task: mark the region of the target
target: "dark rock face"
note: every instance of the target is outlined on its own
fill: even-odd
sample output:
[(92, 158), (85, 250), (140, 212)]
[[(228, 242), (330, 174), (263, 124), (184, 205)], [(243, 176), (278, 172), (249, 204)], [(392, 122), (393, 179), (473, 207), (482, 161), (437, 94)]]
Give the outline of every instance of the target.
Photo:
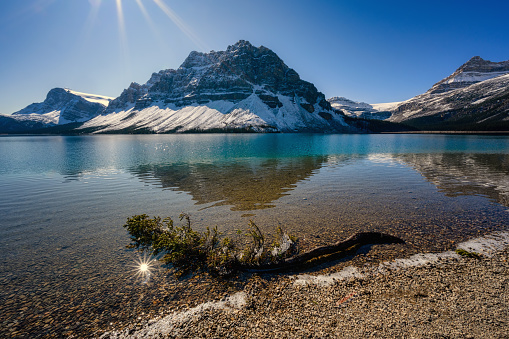
[(34, 103), (17, 112), (13, 113), (14, 116), (19, 115), (23, 115), (35, 113), (40, 115), (56, 111), (60, 111), (60, 116), (58, 124), (86, 121), (100, 114), (105, 108), (103, 104), (90, 102), (81, 97), (70, 92), (62, 88), (54, 88), (48, 92), (47, 96), (44, 102), (40, 103)]
[(318, 91), (314, 85), (308, 82), (301, 80), (297, 72), (290, 68), (272, 51), (265, 47), (255, 47), (248, 42), (242, 40), (223, 51), (206, 53), (192, 52), (177, 70), (166, 70), (154, 73), (149, 81), (144, 85), (133, 83), (116, 99), (111, 102), (106, 113), (136, 105), (138, 100), (162, 101), (166, 104), (173, 104), (180, 107), (195, 103), (201, 104), (217, 100), (225, 100), (237, 102), (245, 99), (255, 92), (266, 105), (271, 108), (282, 107), (281, 103), (275, 94), (291, 97), (299, 97), (304, 107), (318, 103), (325, 110), (331, 110), (330, 104), (326, 101), (324, 95)]
[(264, 92), (260, 91), (255, 92), (258, 96), (265, 104), (271, 108), (275, 108), (282, 107), (283, 105), (277, 96), (273, 96), (264, 94), (261, 94)]
[(330, 113), (324, 112), (320, 112), (319, 114), (323, 119), (328, 120), (332, 120), (332, 115)]

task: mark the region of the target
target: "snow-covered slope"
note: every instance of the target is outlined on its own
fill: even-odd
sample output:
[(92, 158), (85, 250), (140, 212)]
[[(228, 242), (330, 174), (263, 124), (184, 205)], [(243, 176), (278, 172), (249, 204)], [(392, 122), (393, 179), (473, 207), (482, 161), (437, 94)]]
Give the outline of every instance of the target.
[(480, 82), (474, 84), (463, 88), (440, 93), (433, 93), (427, 92), (411, 99), (398, 106), (388, 121), (411, 123), (416, 126), (421, 125), (440, 127), (440, 124), (447, 125), (454, 129), (455, 125), (464, 124), (484, 124), (488, 123), (493, 124), (497, 122), (509, 123), (509, 74), (501, 76)]
[(300, 79), (299, 75), (285, 64), (273, 51), (265, 47), (254, 47), (249, 42), (241, 40), (224, 51), (206, 53), (192, 52), (180, 67), (176, 70), (169, 69), (154, 73), (146, 84), (132, 83), (119, 97), (112, 101), (103, 114), (83, 124), (81, 130), (100, 133), (127, 132), (146, 132), (157, 133), (203, 131), (220, 131), (239, 130), (261, 132), (294, 132), (305, 131), (328, 132), (346, 132), (357, 131), (344, 122), (343, 115), (334, 111), (322, 93), (318, 92), (314, 85)]
[(509, 73), (509, 61), (493, 62), (485, 60), (478, 56), (475, 56), (460, 67), (452, 74), (434, 85), (433, 84), (432, 88), (427, 92), (431, 94), (447, 92), (455, 89), (464, 88), (476, 83), (491, 79)]
[(68, 89), (58, 88), (54, 88), (48, 92), (45, 102), (32, 104), (23, 109), (12, 114), (11, 118), (21, 122), (32, 121), (41, 123), (45, 125), (60, 125), (75, 122), (82, 122), (90, 119), (98, 115), (103, 112), (107, 104), (112, 98), (96, 95), (72, 91)]
[(290, 98), (282, 96), (278, 96), (283, 105), (276, 110), (269, 107), (253, 92), (251, 95), (237, 103), (225, 100), (217, 100), (202, 104), (195, 103), (180, 107), (162, 102), (156, 102), (145, 108), (137, 109), (135, 107), (99, 116), (83, 124), (79, 129), (94, 129), (98, 133), (113, 132), (117, 131), (124, 132), (140, 132), (144, 131), (153, 133), (215, 131), (219, 130), (232, 131), (241, 130), (257, 132), (298, 131), (320, 131), (349, 130), (339, 114), (334, 118), (327, 120), (318, 115), (311, 114)]
[(494, 63), (475, 56), (450, 76), (440, 81), (425, 93), (403, 102), (393, 109), (392, 115), (387, 121), (400, 122), (423, 129), (478, 130), (509, 130), (509, 61)]
[(374, 109), (378, 111), (385, 111), (390, 112), (394, 110), (400, 105), (404, 102), (402, 101), (398, 102), (396, 102), (380, 103), (370, 104), (373, 108)]
[(102, 95), (92, 94), (75, 91), (70, 89), (65, 89), (70, 93), (79, 96), (86, 100), (86, 101), (94, 103), (98, 103), (106, 107), (108, 106), (111, 101), (115, 98)]

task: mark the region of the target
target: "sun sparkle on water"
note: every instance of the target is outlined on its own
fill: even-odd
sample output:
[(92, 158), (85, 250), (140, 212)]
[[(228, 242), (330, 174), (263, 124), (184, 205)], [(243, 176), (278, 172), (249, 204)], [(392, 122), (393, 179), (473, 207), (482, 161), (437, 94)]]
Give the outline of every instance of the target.
[(145, 272), (148, 271), (148, 265), (146, 263), (142, 263), (139, 268), (139, 269), (141, 272)]
[(147, 257), (146, 252), (142, 258), (139, 253), (138, 254), (138, 259), (137, 259), (132, 267), (133, 267), (132, 271), (134, 272), (134, 276), (141, 279), (143, 283), (147, 283), (149, 280), (152, 274), (151, 270), (153, 264), (156, 260), (155, 258)]

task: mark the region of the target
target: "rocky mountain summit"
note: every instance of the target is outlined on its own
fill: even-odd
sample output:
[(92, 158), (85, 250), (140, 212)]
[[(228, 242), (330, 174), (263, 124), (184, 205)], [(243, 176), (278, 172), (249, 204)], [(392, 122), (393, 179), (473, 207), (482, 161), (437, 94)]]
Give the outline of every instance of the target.
[(133, 82), (117, 99), (113, 100), (103, 114), (85, 123), (81, 129), (96, 132), (144, 132), (157, 133), (203, 131), (298, 132), (303, 131), (338, 132), (351, 132), (357, 130), (344, 122), (343, 115), (333, 110), (330, 104), (314, 85), (301, 79), (295, 70), (290, 68), (272, 51), (265, 47), (255, 47), (247, 41), (242, 40), (222, 51), (206, 53), (192, 52), (177, 70), (169, 69), (153, 73), (147, 83), (142, 85)]
[(483, 59), (479, 56), (474, 56), (459, 68), (452, 74), (434, 85), (432, 87), (427, 93), (434, 94), (442, 93), (461, 88), (464, 88), (476, 83), (500, 76), (509, 73), (509, 61), (493, 62)]
[(301, 104), (309, 111), (313, 110), (309, 105), (319, 104), (322, 110), (327, 110), (331, 109), (323, 94), (318, 92), (314, 85), (308, 82), (301, 80), (297, 72), (290, 68), (271, 50), (263, 46), (256, 48), (248, 42), (242, 40), (234, 45), (228, 47), (226, 51), (203, 53), (193, 51), (177, 70), (164, 70), (153, 74), (147, 83), (143, 85), (133, 83), (116, 99), (108, 107), (108, 112), (129, 107), (129, 104), (136, 103), (140, 106), (146, 105), (151, 102), (161, 101), (181, 107), (193, 104), (202, 104), (218, 100), (227, 100), (236, 103), (246, 99), (254, 93), (271, 109), (284, 106), (278, 99), (276, 94), (292, 97), (302, 97)]
[(449, 76), (433, 85), (427, 92), (403, 102), (392, 110), (392, 114), (388, 121), (403, 123), (420, 129), (429, 130), (509, 130), (509, 61), (497, 62), (486, 61), (479, 57), (473, 57)]

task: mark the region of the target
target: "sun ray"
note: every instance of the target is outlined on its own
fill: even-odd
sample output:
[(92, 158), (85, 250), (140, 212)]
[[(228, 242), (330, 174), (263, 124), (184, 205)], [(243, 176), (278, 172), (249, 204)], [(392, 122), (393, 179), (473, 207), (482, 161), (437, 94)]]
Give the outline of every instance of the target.
[(140, 10), (151, 30), (157, 39), (161, 44), (166, 45), (166, 41), (162, 38), (160, 33), (156, 27), (150, 16), (147, 11), (142, 1), (143, 0), (135, 0)]
[(91, 6), (89, 14), (85, 23), (84, 31), (85, 35), (85, 38), (88, 39), (95, 24), (99, 10), (101, 6), (102, 2), (102, 0), (89, 0), (89, 2)]
[(124, 48), (127, 44), (127, 40), (125, 28), (125, 24), (124, 15), (122, 7), (122, 0), (116, 0), (117, 16), (119, 33), (121, 41), (121, 43), (125, 46), (123, 46)]
[(129, 59), (127, 35), (126, 34), (124, 14), (122, 6), (122, 0), (116, 0), (117, 17), (118, 23), (118, 28), (119, 32), (122, 55), (127, 71), (127, 75), (130, 75)]
[(209, 49), (196, 35), (184, 22), (169, 6), (165, 4), (163, 0), (153, 0), (154, 2), (168, 17), (191, 41), (198, 46), (200, 50), (204, 51), (208, 51)]
[(155, 28), (153, 23), (144, 5), (143, 4), (142, 0), (135, 0), (143, 15), (145, 19), (151, 27), (151, 28)]

